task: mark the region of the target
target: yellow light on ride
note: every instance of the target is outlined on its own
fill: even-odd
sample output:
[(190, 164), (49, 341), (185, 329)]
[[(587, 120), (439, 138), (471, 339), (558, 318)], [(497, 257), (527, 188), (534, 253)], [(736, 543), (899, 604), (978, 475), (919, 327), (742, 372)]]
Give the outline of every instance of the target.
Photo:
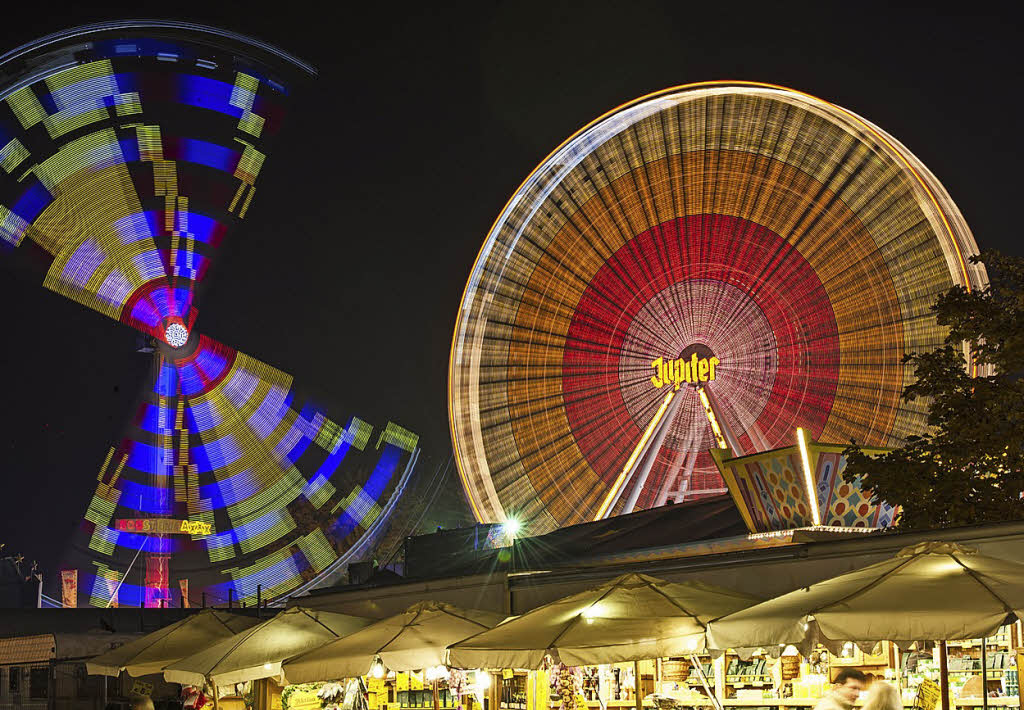
[(614, 500), (624, 482), (625, 478), (661, 420), (676, 392), (673, 390), (668, 392), (662, 403), (644, 433), (639, 442), (631, 454), (614, 484), (602, 503), (593, 520), (601, 520)]
[(729, 448), (716, 416), (710, 402), (708, 395), (703, 387), (697, 387), (699, 399), (711, 426), (715, 440), (719, 448), (725, 449)]
[(813, 524), (817, 526), (821, 525), (821, 521), (813, 478), (810, 466), (808, 452), (804, 432), (802, 428), (797, 428), (797, 438), (805, 479), (805, 484), (811, 509)]

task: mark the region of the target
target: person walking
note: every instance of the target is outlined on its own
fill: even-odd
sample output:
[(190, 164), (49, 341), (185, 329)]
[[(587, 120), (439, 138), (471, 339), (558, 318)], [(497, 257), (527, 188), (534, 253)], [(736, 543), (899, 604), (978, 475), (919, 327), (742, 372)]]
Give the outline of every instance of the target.
[(899, 692), (896, 687), (889, 683), (881, 680), (876, 680), (869, 687), (866, 700), (862, 710), (902, 710), (902, 699)]
[(850, 710), (865, 687), (866, 677), (861, 671), (851, 668), (841, 669), (835, 679), (832, 692), (820, 699), (813, 710)]

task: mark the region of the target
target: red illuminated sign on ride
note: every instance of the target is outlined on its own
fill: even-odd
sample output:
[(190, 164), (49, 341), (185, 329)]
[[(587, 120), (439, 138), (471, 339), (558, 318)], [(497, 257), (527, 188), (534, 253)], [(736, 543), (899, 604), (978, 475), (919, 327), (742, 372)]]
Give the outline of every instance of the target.
[(149, 519), (116, 519), (116, 527), (117, 531), (147, 534), (174, 534), (207, 535), (212, 534), (212, 524), (200, 521), (181, 520), (166, 518), (153, 518)]

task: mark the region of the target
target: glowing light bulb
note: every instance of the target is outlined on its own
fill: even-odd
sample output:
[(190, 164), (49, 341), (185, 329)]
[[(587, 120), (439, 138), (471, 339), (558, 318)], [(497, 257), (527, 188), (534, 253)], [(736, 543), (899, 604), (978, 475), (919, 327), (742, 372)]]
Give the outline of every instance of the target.
[(268, 671), (272, 670), (273, 666), (273, 664), (269, 662), (263, 664), (263, 668)]
[(188, 331), (182, 324), (176, 323), (171, 323), (165, 330), (165, 339), (168, 344), (175, 348), (183, 347), (188, 339)]
[(514, 539), (521, 529), (521, 523), (515, 517), (508, 517), (503, 524), (503, 529), (506, 536)]
[(372, 665), (371, 673), (373, 677), (379, 679), (384, 677), (384, 669), (383, 665), (379, 660)]

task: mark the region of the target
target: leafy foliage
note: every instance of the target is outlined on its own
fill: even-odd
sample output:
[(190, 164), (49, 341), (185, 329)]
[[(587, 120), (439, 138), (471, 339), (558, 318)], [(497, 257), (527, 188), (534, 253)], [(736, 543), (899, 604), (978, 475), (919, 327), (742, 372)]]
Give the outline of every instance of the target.
[[(909, 354), (904, 360), (915, 365), (916, 382), (905, 388), (903, 396), (908, 402), (922, 397), (929, 399), (929, 432), (908, 438), (904, 446), (874, 458), (864, 453), (855, 442), (847, 450), (848, 464), (843, 477), (851, 482), (860, 477), (863, 488), (872, 490), (874, 498), (903, 508), (897, 522), (904, 529), (938, 528), (1024, 518), (1024, 349), (1024, 259), (991, 252), (970, 258), (973, 263), (984, 262), (991, 283), (984, 289), (970, 292), (957, 286), (940, 296), (933, 308), (939, 324), (950, 328), (945, 345), (931, 352)], [(963, 352), (966, 343), (978, 368), (969, 373)]]

